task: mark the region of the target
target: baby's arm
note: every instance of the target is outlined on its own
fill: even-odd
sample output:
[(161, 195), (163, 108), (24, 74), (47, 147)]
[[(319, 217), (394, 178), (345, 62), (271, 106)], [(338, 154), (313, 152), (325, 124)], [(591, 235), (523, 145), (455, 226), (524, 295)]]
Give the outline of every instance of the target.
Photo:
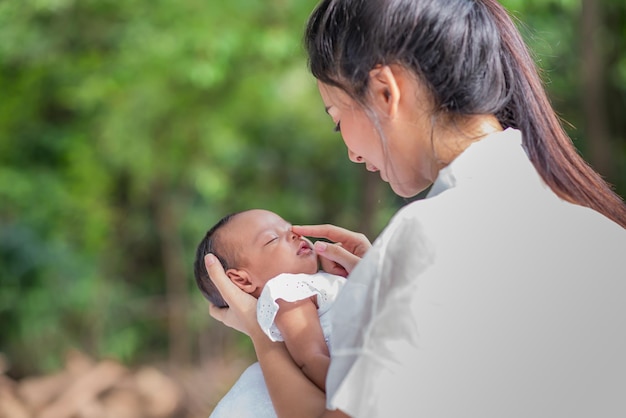
[(330, 356), (320, 323), (315, 301), (316, 295), (312, 297), (293, 302), (287, 302), (282, 299), (275, 300), (279, 306), (275, 319), (275, 323), (282, 335), (287, 348), (296, 363), (300, 367), (307, 377), (321, 389), (325, 391), (325, 382), (330, 362)]

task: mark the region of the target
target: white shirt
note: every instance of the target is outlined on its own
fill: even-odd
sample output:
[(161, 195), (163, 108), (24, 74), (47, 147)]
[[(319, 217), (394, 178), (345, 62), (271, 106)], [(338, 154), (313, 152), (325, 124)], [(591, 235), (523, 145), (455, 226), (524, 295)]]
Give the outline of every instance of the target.
[(328, 408), (338, 408), (354, 417), (502, 418), (577, 417), (626, 417), (626, 230), (598, 213), (560, 200), (543, 182), (524, 152), (519, 131), (510, 129), (475, 142), (439, 174), (428, 198), (411, 204), (400, 210), (349, 278), (335, 305), (333, 353), (327, 381)]

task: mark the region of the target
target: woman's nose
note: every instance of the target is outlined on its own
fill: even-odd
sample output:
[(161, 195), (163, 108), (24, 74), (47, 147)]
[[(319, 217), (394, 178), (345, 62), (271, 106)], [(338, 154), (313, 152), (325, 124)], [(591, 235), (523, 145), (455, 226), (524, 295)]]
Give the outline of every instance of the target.
[(348, 150), (349, 159), (353, 162), (356, 163), (363, 163), (363, 158), (352, 151), (350, 150)]

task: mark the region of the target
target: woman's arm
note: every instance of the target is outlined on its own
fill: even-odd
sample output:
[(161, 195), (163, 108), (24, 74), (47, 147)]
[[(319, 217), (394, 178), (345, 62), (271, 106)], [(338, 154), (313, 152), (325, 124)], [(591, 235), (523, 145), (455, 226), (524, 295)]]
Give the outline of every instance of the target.
[(302, 372), (293, 361), (284, 344), (271, 342), (260, 329), (258, 330), (264, 338), (253, 340), (255, 349), (276, 413), (279, 418), (349, 418), (348, 415), (339, 410), (331, 411), (325, 409), (325, 395)]
[(291, 417), (316, 418), (321, 417), (325, 410), (325, 394), (312, 382), (307, 378), (293, 360), (283, 343), (271, 342), (259, 328), (260, 335), (252, 336), (254, 346), (272, 402), (278, 417)]
[(293, 302), (288, 302), (282, 299), (276, 301), (279, 307), (275, 318), (275, 322), (283, 337), (287, 348), (295, 362), (310, 380), (314, 382), (318, 388), (325, 391), (325, 383), (330, 361), (330, 355), (324, 336), (316, 306), (313, 297)]

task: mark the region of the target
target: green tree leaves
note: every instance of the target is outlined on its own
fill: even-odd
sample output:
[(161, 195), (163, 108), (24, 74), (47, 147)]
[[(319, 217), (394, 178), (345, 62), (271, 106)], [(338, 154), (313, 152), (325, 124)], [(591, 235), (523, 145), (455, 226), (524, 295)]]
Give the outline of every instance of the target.
[[(67, 348), (77, 347), (96, 355), (112, 355), (130, 362), (177, 352), (175, 360), (185, 361), (200, 354), (185, 338), (196, 339), (212, 326), (192, 278), (191, 265), (196, 244), (211, 225), (227, 213), (255, 206), (273, 210), (294, 223), (333, 222), (376, 235), (402, 201), (394, 198), (388, 187), (348, 161), (343, 143), (325, 113), (313, 78), (308, 74), (302, 44), (304, 24), (315, 2), (294, 0), (208, 2), (203, 0), (83, 0), (0, 1), (0, 323), (0, 350), (8, 355), (16, 375), (56, 366)], [(580, 1), (508, 1), (504, 2), (528, 27), (528, 38), (544, 68), (553, 100), (566, 120), (580, 127), (582, 116), (577, 38)], [(605, 0), (607, 83), (612, 140), (621, 146), (623, 162), (626, 129), (620, 120), (626, 89), (626, 65), (619, 52), (626, 41), (623, 1)], [(584, 132), (577, 128), (572, 135), (583, 149)], [(374, 195), (374, 208), (366, 207), (365, 194)], [(623, 169), (613, 181), (626, 185)]]

